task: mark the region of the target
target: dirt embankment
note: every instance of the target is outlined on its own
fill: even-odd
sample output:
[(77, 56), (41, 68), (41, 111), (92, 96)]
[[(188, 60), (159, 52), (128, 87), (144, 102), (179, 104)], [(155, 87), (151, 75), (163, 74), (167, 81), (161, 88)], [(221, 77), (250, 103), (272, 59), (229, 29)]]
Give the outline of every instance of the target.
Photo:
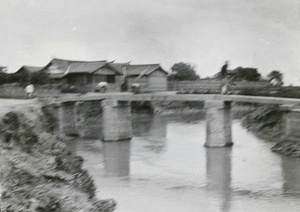
[(284, 138), (285, 129), (284, 112), (279, 106), (265, 106), (259, 108), (255, 111), (244, 118), (242, 122), (243, 126), (255, 134), (259, 137), (270, 141), (276, 144), (270, 149), (273, 151), (286, 156), (296, 157), (300, 157), (300, 142), (295, 141)]
[(93, 181), (86, 170), (82, 169), (82, 165), (83, 159), (67, 151), (66, 145), (62, 138), (56, 135), (56, 130), (53, 124), (53, 117), (46, 116), (41, 107), (36, 105), (9, 112), (1, 117), (0, 150), (1, 161), (0, 166), (0, 175), (2, 195), (1, 196), (1, 212), (8, 212), (17, 211), (30, 212), (34, 211), (45, 212), (74, 212), (78, 211), (91, 212), (112, 212), (117, 204), (114, 200), (97, 200), (95, 194), (96, 189)]

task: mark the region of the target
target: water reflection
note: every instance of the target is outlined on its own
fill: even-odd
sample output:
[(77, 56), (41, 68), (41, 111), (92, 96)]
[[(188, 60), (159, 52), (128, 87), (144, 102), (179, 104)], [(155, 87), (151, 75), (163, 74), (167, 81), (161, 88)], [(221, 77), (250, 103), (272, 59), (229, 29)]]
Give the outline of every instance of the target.
[(124, 140), (126, 141), (107, 142), (103, 142), (103, 149), (104, 163), (105, 175), (110, 176), (118, 177), (123, 176), (129, 176), (130, 172), (130, 149), (131, 147), (130, 140)]
[(207, 187), (210, 191), (216, 195), (221, 203), (220, 207), (222, 211), (230, 211), (231, 193), (231, 148), (230, 147), (226, 148), (206, 148), (206, 165), (207, 183)]
[(143, 144), (143, 146), (147, 152), (160, 153), (165, 151), (167, 147), (166, 148), (167, 124), (167, 119), (163, 117), (149, 116), (144, 116), (142, 117), (135, 117), (133, 120), (133, 133), (134, 137), (138, 138), (142, 138), (141, 141)]
[(161, 117), (146, 116), (144, 117), (135, 117), (133, 120), (133, 135), (136, 137), (166, 137), (167, 127), (167, 121), (165, 118)]
[(282, 167), (283, 174), (284, 180), (283, 187), (283, 191), (288, 194), (293, 195), (297, 194), (298, 196), (300, 193), (300, 159), (290, 158), (286, 157), (282, 157), (281, 163)]
[[(293, 158), (285, 158), (273, 153), (269, 149), (272, 145), (256, 138), (250, 133), (243, 129), (238, 121), (233, 121), (233, 138), (236, 145), (232, 148), (204, 148), (205, 136), (205, 122), (191, 118), (187, 121), (179, 117), (174, 116), (169, 118), (154, 117), (150, 118), (140, 117), (134, 120), (134, 128), (135, 135), (131, 141), (111, 142), (102, 142), (98, 140), (79, 139), (77, 143), (71, 143), (70, 148), (85, 159), (84, 166), (91, 173), (100, 192), (101, 198), (115, 198), (118, 202), (118, 211), (143, 211), (147, 212), (158, 211), (229, 211), (233, 212), (246, 211), (298, 211), (298, 206), (300, 186), (300, 161)], [(130, 175), (130, 184), (128, 180)]]

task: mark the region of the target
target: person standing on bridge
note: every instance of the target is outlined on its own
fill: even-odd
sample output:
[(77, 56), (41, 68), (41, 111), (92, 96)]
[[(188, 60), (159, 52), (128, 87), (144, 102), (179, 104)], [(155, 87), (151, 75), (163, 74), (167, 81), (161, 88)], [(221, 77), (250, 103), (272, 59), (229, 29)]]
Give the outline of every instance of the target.
[(228, 69), (227, 71), (228, 66), (228, 62), (227, 60), (223, 66), (222, 65), (221, 72), (221, 82), (222, 80), (221, 94), (225, 94), (228, 93), (229, 80), (228, 77)]

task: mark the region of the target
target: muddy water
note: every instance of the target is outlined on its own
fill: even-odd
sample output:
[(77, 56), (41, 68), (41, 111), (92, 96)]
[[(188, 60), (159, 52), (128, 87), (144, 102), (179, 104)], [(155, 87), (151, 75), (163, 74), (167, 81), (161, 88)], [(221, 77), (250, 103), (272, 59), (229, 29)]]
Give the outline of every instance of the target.
[(233, 121), (233, 138), (234, 146), (230, 148), (205, 148), (205, 122), (202, 116), (187, 116), (163, 118), (139, 116), (135, 118), (133, 123), (134, 137), (129, 141), (103, 143), (96, 139), (91, 140), (83, 139), (72, 142), (71, 147), (75, 153), (84, 157), (85, 161), (84, 166), (93, 177), (98, 188), (98, 197), (103, 198), (115, 198), (119, 204), (116, 211), (123, 212), (131, 211), (141, 212), (175, 212), (187, 211), (191, 212), (206, 211), (281, 211), (300, 211), (300, 161), (296, 159), (285, 158), (273, 153), (269, 150), (272, 144), (259, 139), (241, 127), (238, 120)]

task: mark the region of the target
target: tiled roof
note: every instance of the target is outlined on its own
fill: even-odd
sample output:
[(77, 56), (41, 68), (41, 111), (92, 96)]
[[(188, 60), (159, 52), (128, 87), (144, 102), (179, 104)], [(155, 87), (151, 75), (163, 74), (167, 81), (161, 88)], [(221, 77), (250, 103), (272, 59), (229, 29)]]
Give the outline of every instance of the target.
[(133, 76), (143, 74), (141, 75), (146, 75), (146, 76), (150, 74), (154, 71), (158, 69), (160, 69), (167, 74), (167, 72), (162, 69), (159, 64), (147, 64), (143, 65), (127, 65), (126, 67), (127, 75), (129, 76)]
[(149, 64), (135, 65), (131, 65), (130, 62), (126, 63), (121, 63), (107, 62), (106, 60), (96, 61), (81, 61), (67, 60), (54, 58), (41, 70), (47, 70), (50, 75), (50, 77), (55, 78), (61, 78), (67, 74), (74, 73), (92, 73), (98, 70), (103, 67), (107, 66), (113, 69), (116, 73), (121, 75), (124, 74), (128, 76), (139, 76), (146, 75), (146, 76), (159, 69), (163, 71), (166, 75), (169, 73), (163, 70), (159, 64)]
[(86, 70), (85, 72), (88, 72), (88, 70), (92, 69), (98, 66), (101, 67), (102, 67), (105, 62), (106, 64), (106, 61), (105, 60), (97, 61), (81, 61), (69, 60), (59, 59), (55, 58), (50, 61), (50, 63), (57, 67), (59, 69), (63, 71), (67, 71), (71, 64), (75, 72), (79, 69), (76, 67), (80, 66)]
[(83, 62), (73, 63), (69, 65), (65, 73), (65, 74), (72, 73), (91, 73), (99, 69), (107, 64), (107, 62), (105, 61), (99, 61), (95, 62)]
[[(102, 67), (107, 63), (105, 60), (97, 61), (83, 61), (67, 60), (54, 58), (42, 69), (46, 70), (50, 67), (49, 71), (50, 77), (55, 78), (62, 78), (67, 73), (90, 73)], [(53, 68), (50, 68), (52, 66), (54, 66), (56, 70), (54, 71), (50, 70)]]
[(24, 70), (31, 73), (36, 72), (37, 72), (43, 69), (43, 67), (29, 66), (25, 65), (21, 67), (16, 73), (22, 70)]

